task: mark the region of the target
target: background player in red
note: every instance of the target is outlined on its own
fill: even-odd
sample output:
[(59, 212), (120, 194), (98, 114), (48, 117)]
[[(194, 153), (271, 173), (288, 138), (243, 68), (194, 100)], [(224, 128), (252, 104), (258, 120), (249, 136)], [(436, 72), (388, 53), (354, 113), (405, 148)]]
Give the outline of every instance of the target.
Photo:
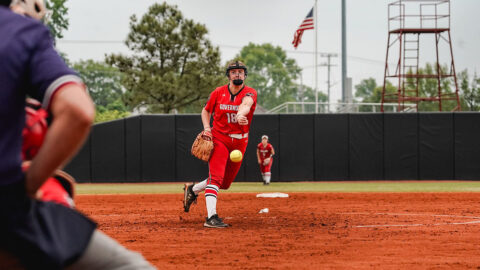
[(264, 185), (268, 185), (270, 183), (271, 175), (271, 167), (273, 163), (273, 156), (275, 153), (273, 146), (269, 143), (268, 142), (268, 138), (267, 134), (262, 136), (262, 140), (257, 146), (257, 157), (261, 172), (264, 184)]
[[(229, 83), (216, 89), (211, 93), (207, 103), (201, 113), (201, 117), (204, 128), (204, 135), (213, 139), (214, 147), (209, 163), (209, 177), (200, 183), (195, 184), (185, 184), (184, 191), (184, 209), (187, 213), (191, 205), (196, 199), (198, 195), (201, 191), (205, 190), (205, 194), (207, 213), (205, 227), (219, 228), (228, 227), (217, 214), (216, 207), (219, 189), (228, 189), (235, 178), (241, 166), (241, 162), (232, 162), (229, 158), (230, 152), (236, 149), (241, 151), (244, 155), (248, 141), (248, 134), (254, 111), (256, 107), (257, 97), (256, 90), (245, 85), (244, 81), (247, 75), (247, 68), (241, 61), (236, 61), (229, 64), (226, 71), (226, 75), (229, 79)], [(210, 119), (213, 114), (213, 129), (210, 125)]]

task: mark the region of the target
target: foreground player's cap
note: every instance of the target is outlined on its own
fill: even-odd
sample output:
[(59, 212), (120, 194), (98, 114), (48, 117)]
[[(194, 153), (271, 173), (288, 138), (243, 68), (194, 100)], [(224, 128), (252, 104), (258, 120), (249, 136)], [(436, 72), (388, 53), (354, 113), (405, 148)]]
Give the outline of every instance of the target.
[(262, 138), (263, 139), (267, 139), (268, 141), (268, 136), (267, 135), (263, 135)]

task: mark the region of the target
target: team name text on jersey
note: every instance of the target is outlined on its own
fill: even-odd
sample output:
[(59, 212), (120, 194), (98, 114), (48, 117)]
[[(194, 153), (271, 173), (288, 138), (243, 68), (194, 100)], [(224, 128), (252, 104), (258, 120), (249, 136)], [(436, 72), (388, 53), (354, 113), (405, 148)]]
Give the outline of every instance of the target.
[(224, 104), (220, 104), (219, 106), (220, 110), (223, 110), (238, 111), (239, 106), (237, 105)]

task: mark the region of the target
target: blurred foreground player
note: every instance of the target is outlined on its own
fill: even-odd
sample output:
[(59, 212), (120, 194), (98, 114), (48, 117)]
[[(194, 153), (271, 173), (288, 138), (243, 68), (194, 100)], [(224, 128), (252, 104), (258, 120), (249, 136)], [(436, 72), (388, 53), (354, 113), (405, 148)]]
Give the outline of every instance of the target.
[[(29, 269), (154, 269), (140, 254), (129, 251), (109, 237), (97, 230), (95, 223), (76, 211), (57, 203), (40, 201), (36, 199), (38, 189), (57, 169), (65, 165), (79, 148), (87, 136), (94, 117), (94, 107), (80, 78), (68, 68), (54, 49), (52, 40), (46, 27), (37, 20), (46, 12), (41, 0), (0, 0), (0, 193), (0, 247), (19, 259), (24, 268)], [(52, 115), (53, 120), (45, 136), (43, 144), (24, 174), (21, 164), (22, 133), (25, 123), (25, 100), (27, 94), (42, 102), (42, 107)], [(0, 266), (6, 265), (0, 261)]]
[[(236, 61), (229, 64), (226, 71), (226, 75), (229, 80), (228, 84), (217, 88), (212, 92), (201, 114), (201, 118), (204, 128), (202, 135), (213, 140), (213, 150), (209, 162), (209, 177), (200, 183), (195, 184), (185, 184), (184, 189), (184, 211), (189, 212), (190, 206), (194, 202), (201, 191), (205, 190), (205, 195), (207, 212), (207, 216), (204, 226), (211, 228), (221, 228), (228, 227), (218, 215), (216, 210), (217, 198), (220, 189), (228, 189), (234, 180), (241, 166), (241, 162), (234, 162), (229, 159), (230, 153), (234, 150), (240, 150), (244, 156), (248, 141), (248, 134), (254, 111), (256, 107), (257, 97), (256, 90), (245, 85), (244, 81), (247, 75), (247, 68), (241, 61)], [(210, 120), (213, 113), (213, 128), (210, 127)]]
[(269, 185), (271, 177), (271, 169), (273, 162), (273, 156), (275, 153), (273, 146), (268, 142), (268, 138), (269, 139), (267, 135), (263, 135), (262, 138), (261, 142), (257, 145), (257, 158), (260, 169), (262, 176), (264, 185)]
[[(48, 130), (48, 112), (42, 108), (42, 103), (27, 97), (25, 110), (26, 114), (25, 125), (22, 132), (22, 169), (25, 173), (29, 169), (32, 159), (36, 156), (42, 145), (46, 134)], [(74, 178), (67, 173), (61, 170), (56, 170), (53, 175), (46, 180), (39, 188), (36, 193), (36, 198), (43, 201), (50, 201), (58, 203), (70, 208), (74, 208), (74, 200), (75, 182)]]

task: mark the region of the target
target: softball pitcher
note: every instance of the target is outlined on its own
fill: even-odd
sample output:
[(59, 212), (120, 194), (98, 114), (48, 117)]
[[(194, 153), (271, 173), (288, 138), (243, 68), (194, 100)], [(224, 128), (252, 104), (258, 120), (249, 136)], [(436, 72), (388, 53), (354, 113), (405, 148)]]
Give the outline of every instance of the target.
[[(228, 189), (234, 180), (241, 166), (241, 162), (232, 162), (229, 158), (230, 152), (234, 150), (240, 150), (244, 155), (248, 141), (248, 134), (254, 111), (255, 111), (257, 99), (257, 93), (254, 89), (245, 85), (244, 81), (247, 76), (247, 68), (241, 61), (236, 61), (229, 64), (226, 71), (226, 75), (229, 79), (229, 83), (216, 89), (211, 93), (206, 105), (203, 109), (201, 114), (201, 118), (204, 128), (203, 135), (212, 138), (214, 146), (209, 162), (209, 177), (200, 183), (194, 184), (185, 184), (184, 189), (184, 211), (189, 212), (190, 206), (194, 202), (201, 191), (205, 190), (205, 194), (207, 213), (207, 217), (203, 226), (213, 228), (223, 228), (229, 226), (218, 216), (216, 208), (218, 193), (220, 189)], [(213, 127), (210, 127), (210, 119), (213, 114)]]

